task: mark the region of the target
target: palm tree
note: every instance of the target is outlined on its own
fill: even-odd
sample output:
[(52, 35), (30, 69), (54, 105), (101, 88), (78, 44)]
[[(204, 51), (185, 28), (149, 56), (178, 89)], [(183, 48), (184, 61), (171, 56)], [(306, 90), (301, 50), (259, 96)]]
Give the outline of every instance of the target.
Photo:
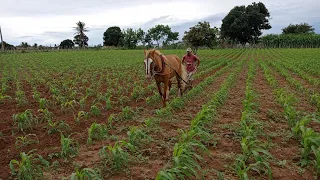
[[(82, 44), (83, 48), (85, 45), (85, 40), (87, 40), (88, 39), (84, 32), (88, 32), (89, 30), (85, 27), (85, 23), (80, 21), (75, 24), (78, 26), (73, 28), (76, 30), (76, 33), (74, 33), (78, 35), (80, 39), (80, 43), (83, 43)], [(79, 43), (79, 45), (80, 47), (81, 45)]]

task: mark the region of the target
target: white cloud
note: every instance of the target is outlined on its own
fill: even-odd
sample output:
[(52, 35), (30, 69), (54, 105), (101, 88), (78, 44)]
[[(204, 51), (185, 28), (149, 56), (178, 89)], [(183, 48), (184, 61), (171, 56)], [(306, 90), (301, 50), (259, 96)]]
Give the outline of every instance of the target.
[[(234, 0), (226, 0), (222, 1), (214, 0), (183, 0), (174, 1), (164, 0), (160, 1), (144, 0), (112, 0), (108, 1), (96, 0), (87, 1), (83, 0), (74, 1), (62, 0), (49, 1), (45, 0), (31, 0), (27, 1), (19, 0), (0, 0), (1, 4), (0, 17), (0, 23), (4, 36), (5, 41), (16, 45), (23, 41), (27, 40), (31, 43), (46, 44), (57, 44), (67, 38), (72, 39), (74, 32), (72, 28), (76, 22), (80, 20), (86, 23), (89, 28), (89, 44), (97, 44), (102, 43), (102, 33), (110, 26), (119, 26), (123, 28), (131, 27), (136, 28), (141, 27), (145, 29), (159, 23), (171, 25), (181, 33), (200, 20), (208, 20), (213, 25), (220, 26), (221, 20), (234, 6), (252, 4), (251, 0), (245, 0), (240, 3)], [(265, 0), (263, 3), (267, 6), (272, 17), (271, 24), (274, 28), (268, 32), (281, 32), (281, 28), (291, 23), (309, 22), (311, 24), (319, 21), (320, 15), (318, 10), (319, 4), (318, 0), (309, 0), (292, 2), (291, 0)]]

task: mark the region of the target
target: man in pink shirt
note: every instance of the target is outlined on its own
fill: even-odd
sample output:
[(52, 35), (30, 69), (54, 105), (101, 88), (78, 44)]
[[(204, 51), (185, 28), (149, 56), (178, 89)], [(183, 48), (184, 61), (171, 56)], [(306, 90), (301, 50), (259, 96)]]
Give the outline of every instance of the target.
[[(186, 63), (187, 71), (188, 75), (188, 79), (191, 81), (193, 80), (192, 77), (192, 75), (196, 72), (197, 68), (198, 67), (200, 63), (200, 59), (196, 56), (192, 54), (192, 50), (191, 48), (187, 48), (187, 54), (183, 56), (182, 61), (183, 64)], [(197, 65), (195, 64), (197, 61)]]

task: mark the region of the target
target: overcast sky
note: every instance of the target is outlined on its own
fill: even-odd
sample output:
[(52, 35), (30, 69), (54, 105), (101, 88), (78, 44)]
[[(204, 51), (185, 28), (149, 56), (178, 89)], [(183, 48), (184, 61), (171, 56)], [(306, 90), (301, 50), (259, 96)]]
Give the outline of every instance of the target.
[[(73, 28), (79, 20), (85, 22), (90, 32), (87, 33), (89, 40), (89, 45), (103, 44), (103, 33), (109, 26), (118, 26), (122, 29), (131, 27), (136, 29), (140, 27), (147, 30), (157, 24), (167, 24), (171, 26), (173, 31), (179, 31), (181, 40), (183, 33), (193, 26), (199, 21), (209, 21), (212, 26), (221, 27), (221, 21), (224, 17), (234, 6), (250, 4), (255, 1), (244, 0), (240, 1), (232, 0), (178, 0), (174, 1), (164, 0), (155, 1), (149, 0), (67, 0), (0, 0), (0, 24), (2, 28), (3, 37), (6, 42), (14, 45), (18, 45), (22, 42), (27, 42), (30, 44), (36, 43), (44, 45), (49, 45), (60, 44), (61, 41), (68, 38), (73, 40), (74, 32)], [(315, 27), (317, 33), (320, 33), (320, 0), (264, 0), (260, 2), (263, 2), (269, 10), (271, 17), (270, 21), (272, 29), (263, 33), (281, 33), (281, 29), (291, 23), (293, 24), (306, 22)]]

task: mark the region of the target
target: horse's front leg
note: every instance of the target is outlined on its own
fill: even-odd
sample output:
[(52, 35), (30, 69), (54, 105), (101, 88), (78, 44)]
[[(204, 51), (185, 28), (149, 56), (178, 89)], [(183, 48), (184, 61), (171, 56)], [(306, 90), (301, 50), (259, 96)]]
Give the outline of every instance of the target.
[(167, 77), (164, 81), (164, 86), (163, 101), (163, 107), (166, 107), (166, 102), (167, 98), (166, 100), (168, 87), (169, 81), (169, 80)]
[(181, 85), (182, 81), (179, 77), (177, 77), (177, 81), (178, 91), (178, 97), (183, 95), (181, 94), (183, 93), (182, 90), (182, 83)]
[(169, 98), (169, 94), (171, 89), (172, 83), (169, 79), (168, 86), (168, 88), (166, 92), (167, 92), (166, 96), (166, 100), (170, 99)]
[(163, 96), (163, 95), (161, 91), (161, 85), (160, 84), (162, 83), (157, 81), (156, 85), (157, 84), (158, 91), (161, 97)]

